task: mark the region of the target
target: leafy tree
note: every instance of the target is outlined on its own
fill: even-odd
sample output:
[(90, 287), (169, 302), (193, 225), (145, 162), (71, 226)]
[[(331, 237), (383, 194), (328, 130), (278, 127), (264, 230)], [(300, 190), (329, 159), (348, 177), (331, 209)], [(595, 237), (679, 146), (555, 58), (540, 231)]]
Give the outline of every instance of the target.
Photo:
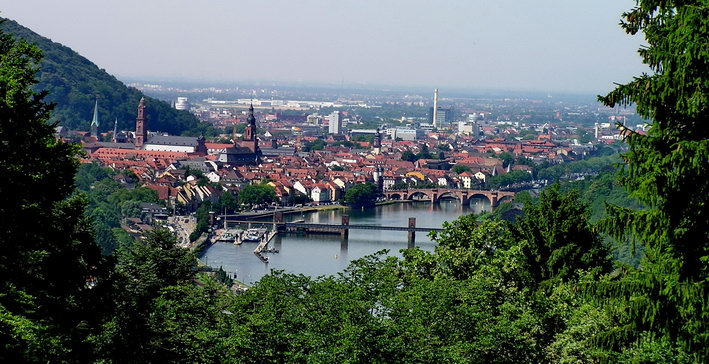
[(306, 142), (303, 147), (303, 151), (308, 152), (310, 151), (323, 150), (327, 144), (324, 140), (320, 139), (317, 139), (311, 142)]
[(706, 41), (709, 37), (709, 4), (705, 1), (662, 2), (647, 0), (639, 0), (636, 7), (623, 15), (622, 27), (630, 34), (643, 33), (648, 46), (638, 50), (643, 61), (653, 72), (639, 76), (599, 99), (607, 106), (634, 104), (639, 115), (652, 123), (646, 135), (624, 130), (625, 140), (631, 149), (622, 155), (626, 165), (620, 182), (648, 209), (634, 210), (609, 205), (611, 217), (601, 224), (604, 230), (619, 238), (630, 236), (643, 244), (648, 258), (642, 265), (642, 271), (632, 271), (626, 278), (609, 289), (605, 286), (598, 287), (600, 293), (607, 293), (621, 302), (627, 314), (621, 323), (623, 329), (608, 330), (598, 341), (612, 347), (629, 348), (633, 345), (647, 345), (651, 348), (659, 348), (666, 342), (670, 351), (680, 350), (692, 354), (692, 361), (705, 362), (709, 356), (709, 311), (706, 298), (709, 294), (709, 231), (706, 226), (709, 219), (709, 128), (705, 125), (709, 115), (709, 54)]
[(525, 171), (519, 170), (514, 170), (507, 173), (501, 174), (494, 176), (490, 177), (487, 182), (489, 187), (495, 189), (499, 188), (503, 186), (508, 186), (529, 181), (531, 181), (533, 178), (531, 174)]
[(292, 194), (291, 192), (288, 197), (287, 202), (290, 205), (304, 204), (310, 202), (311, 200), (309, 197), (302, 193), (298, 191), (294, 190), (292, 190)]
[(406, 151), (402, 153), (401, 160), (412, 162), (414, 162), (419, 159), (417, 156), (417, 155), (410, 151)]
[(503, 167), (507, 168), (506, 167), (514, 163), (515, 159), (515, 158), (511, 153), (507, 152), (503, 152), (498, 155), (498, 159), (499, 157), (503, 162)]
[[(7, 362), (38, 362), (91, 361), (91, 351), (86, 342), (87, 336), (97, 328), (102, 311), (100, 301), (107, 266), (93, 240), (90, 222), (84, 215), (86, 200), (80, 197), (68, 198), (73, 190), (79, 151), (78, 147), (54, 139), (54, 124), (47, 123), (53, 106), (44, 102), (46, 92), (35, 92), (30, 89), (36, 81), (35, 74), (42, 56), (37, 47), (15, 40), (1, 29), (5, 26), (0, 24), (0, 176), (0, 232), (0, 277), (0, 343), (0, 359)], [(88, 282), (96, 282), (93, 290)]]
[(375, 205), (377, 194), (377, 190), (375, 185), (371, 183), (363, 183), (350, 187), (345, 193), (344, 198), (344, 202), (349, 205), (353, 207), (370, 207)]
[(470, 172), (471, 170), (471, 168), (469, 166), (461, 164), (457, 164), (452, 167), (452, 171), (456, 173), (456, 174), (460, 174), (464, 172)]
[(273, 187), (267, 184), (251, 184), (246, 186), (241, 190), (239, 195), (241, 203), (252, 206), (272, 203), (278, 201), (277, 196)]
[(190, 241), (195, 241), (204, 233), (208, 232), (210, 227), (209, 214), (212, 207), (210, 201), (203, 201), (195, 212), (196, 218), (196, 225), (194, 231), (189, 235)]
[(225, 209), (229, 212), (234, 211), (238, 208), (239, 204), (237, 199), (232, 192), (228, 191), (224, 191), (220, 197), (217, 206), (215, 206), (215, 210), (221, 210)]
[(112, 312), (111, 319), (104, 324), (102, 332), (94, 340), (103, 359), (119, 362), (155, 361), (163, 350), (153, 345), (153, 339), (156, 335), (154, 326), (150, 324), (153, 307), (163, 288), (184, 284), (195, 276), (197, 259), (191, 251), (177, 246), (174, 236), (168, 230), (156, 230), (147, 234), (146, 239), (118, 248), (113, 294), (110, 308)]
[(417, 159), (431, 159), (433, 158), (433, 154), (429, 151), (428, 146), (425, 144), (420, 144), (420, 150), (416, 155)]

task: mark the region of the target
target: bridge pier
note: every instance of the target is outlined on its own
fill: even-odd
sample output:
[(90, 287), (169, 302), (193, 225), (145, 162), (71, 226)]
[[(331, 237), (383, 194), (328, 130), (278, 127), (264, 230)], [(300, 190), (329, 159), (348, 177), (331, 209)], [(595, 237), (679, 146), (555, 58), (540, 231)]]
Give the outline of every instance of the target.
[[(412, 250), (415, 246), (415, 230), (409, 230), (408, 233), (408, 245), (407, 247)], [(411, 216), (408, 220), (408, 227), (411, 228), (415, 228), (416, 226), (416, 218), (412, 217)]]
[(284, 223), (284, 220), (283, 213), (279, 211), (274, 213), (273, 217), (274, 231), (282, 232), (286, 232), (286, 227)]
[(349, 225), (349, 216), (347, 215), (342, 215), (341, 225), (343, 226), (340, 231), (340, 236), (342, 240), (348, 240), (349, 228), (346, 227)]

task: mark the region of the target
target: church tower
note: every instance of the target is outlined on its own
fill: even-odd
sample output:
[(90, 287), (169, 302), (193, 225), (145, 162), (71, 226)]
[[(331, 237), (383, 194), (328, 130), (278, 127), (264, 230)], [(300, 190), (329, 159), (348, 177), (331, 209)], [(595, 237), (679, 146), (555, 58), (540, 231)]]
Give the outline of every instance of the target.
[(147, 127), (145, 111), (145, 99), (141, 97), (138, 107), (136, 123), (136, 128), (135, 132), (136, 136), (135, 143), (135, 149), (142, 149), (144, 144), (147, 140)]
[(91, 136), (98, 139), (98, 124), (99, 126), (98, 117), (98, 100), (96, 99), (93, 113), (93, 117), (90, 128), (91, 128)]
[(247, 120), (247, 126), (244, 133), (242, 140), (240, 143), (241, 146), (249, 149), (254, 153), (258, 153), (258, 140), (256, 136), (257, 131), (256, 122), (256, 118), (255, 120), (253, 105), (251, 104), (249, 108)]
[(112, 138), (113, 143), (117, 143), (118, 123), (118, 122), (116, 117), (114, 124), (114, 126)]
[(377, 128), (375, 138), (374, 136), (373, 155), (377, 155), (381, 154), (382, 145), (381, 144), (382, 136), (381, 138), (381, 133), (379, 128)]

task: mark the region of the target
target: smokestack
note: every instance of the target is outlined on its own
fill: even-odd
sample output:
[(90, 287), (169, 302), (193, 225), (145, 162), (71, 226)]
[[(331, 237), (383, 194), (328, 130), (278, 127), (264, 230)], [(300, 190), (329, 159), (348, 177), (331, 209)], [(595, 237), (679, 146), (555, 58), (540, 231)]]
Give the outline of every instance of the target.
[(434, 89), (434, 100), (432, 118), (433, 119), (432, 122), (434, 127), (437, 127), (437, 119), (438, 99), (438, 88)]

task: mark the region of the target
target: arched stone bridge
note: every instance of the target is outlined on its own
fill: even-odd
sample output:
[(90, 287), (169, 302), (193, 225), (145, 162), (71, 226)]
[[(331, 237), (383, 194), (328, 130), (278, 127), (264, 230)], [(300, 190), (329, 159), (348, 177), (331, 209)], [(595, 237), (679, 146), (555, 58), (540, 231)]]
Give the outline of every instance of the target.
[(384, 191), (383, 194), (388, 200), (428, 200), (434, 203), (438, 203), (441, 199), (454, 198), (458, 200), (463, 204), (467, 204), (471, 198), (483, 196), (489, 200), (492, 207), (498, 206), (500, 202), (513, 198), (516, 193), (505, 191), (483, 190), (455, 189), (439, 188), (430, 188), (428, 189), (389, 190)]

